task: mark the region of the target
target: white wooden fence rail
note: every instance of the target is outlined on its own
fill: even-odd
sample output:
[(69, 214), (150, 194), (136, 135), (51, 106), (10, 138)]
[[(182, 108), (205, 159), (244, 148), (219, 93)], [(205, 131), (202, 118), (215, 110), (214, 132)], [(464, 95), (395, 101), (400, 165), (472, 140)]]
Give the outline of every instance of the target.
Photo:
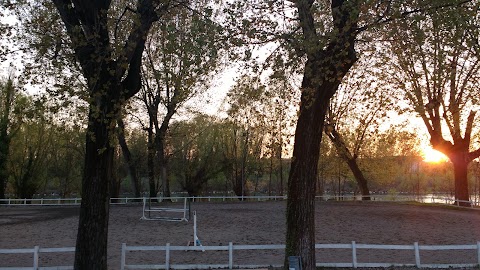
[(3, 266), (0, 261), (0, 270), (54, 270), (52, 269), (59, 270), (66, 270), (73, 269), (73, 265), (65, 266), (59, 266), (41, 267), (39, 264), (39, 253), (64, 253), (68, 252), (72, 253), (76, 251), (74, 247), (57, 248), (42, 248), (38, 246), (33, 247), (35, 248), (29, 249), (0, 249), (0, 254), (23, 254), (27, 253), (33, 254), (33, 267), (9, 267)]
[[(441, 196), (428, 196), (406, 195), (370, 195), (371, 200), (376, 201), (416, 201), (426, 203), (437, 203), (453, 205), (458, 205), (462, 202), (468, 202), (466, 201), (457, 201), (453, 198)], [(50, 199), (44, 198), (38, 199), (0, 199), (0, 206), (4, 205), (11, 206), (44, 206), (67, 205), (79, 205), (81, 202), (81, 198), (69, 198), (65, 199), (57, 198), (52, 198)], [(286, 200), (288, 196), (202, 196), (198, 197), (156, 197), (160, 201), (168, 199), (177, 202), (182, 201), (186, 198), (190, 199), (194, 202), (201, 201), (255, 201), (280, 200)], [(346, 195), (342, 196), (326, 195), (324, 196), (316, 196), (316, 199), (324, 201), (329, 200), (344, 200), (349, 201), (360, 200), (361, 195)], [(123, 197), (125, 198), (110, 198), (111, 204), (141, 204), (145, 197), (137, 198)], [(471, 207), (480, 206), (480, 202), (475, 199), (469, 202)]]
[[(315, 249), (350, 249), (352, 254), (351, 263), (327, 263), (317, 262), (315, 266), (322, 267), (380, 267), (403, 266), (411, 266), (421, 268), (439, 268), (462, 267), (480, 267), (480, 243), (469, 245), (419, 245), (417, 241), (412, 245), (389, 245), (367, 244), (358, 244), (353, 242), (350, 244), (316, 244)], [(121, 260), (121, 270), (134, 269), (210, 269), (263, 268), (271, 266), (276, 267), (282, 267), (281, 262), (273, 262), (267, 265), (242, 265), (234, 264), (234, 251), (239, 250), (284, 250), (286, 245), (234, 245), (230, 242), (228, 246), (170, 246), (170, 243), (163, 246), (128, 246), (122, 243)], [(477, 263), (450, 264), (421, 264), (421, 250), (431, 251), (452, 250), (476, 250), (477, 256)], [(357, 249), (396, 250), (412, 250), (412, 258), (415, 258), (415, 264), (407, 263), (366, 263), (358, 262), (357, 257)], [(204, 251), (228, 251), (228, 264), (171, 264), (171, 255), (170, 251)], [(39, 265), (39, 253), (56, 253), (75, 252), (75, 247), (59, 248), (42, 248), (36, 246), (31, 249), (0, 249), (0, 254), (18, 254), (33, 253), (33, 267), (7, 267), (0, 264), (0, 270), (40, 270), (57, 269), (62, 270), (73, 269), (73, 266), (55, 266), (43, 267)], [(141, 265), (131, 265), (127, 264), (127, 255), (129, 251), (165, 251), (165, 264)]]
[[(420, 245), (416, 242), (412, 245), (382, 245), (360, 244), (353, 242), (350, 244), (316, 244), (315, 249), (351, 249), (352, 255), (352, 263), (327, 263), (317, 262), (316, 267), (380, 267), (403, 266), (411, 266), (421, 268), (438, 268), (461, 267), (480, 267), (480, 241), (475, 245)], [(235, 250), (284, 250), (286, 245), (234, 245), (230, 242), (228, 246), (205, 246), (201, 247), (185, 246), (170, 246), (170, 244), (163, 246), (132, 246), (122, 245), (121, 266), (121, 270), (132, 269), (210, 269), (221, 268), (225, 269), (246, 268), (251, 268), (282, 267), (283, 265), (278, 262), (265, 265), (234, 265), (233, 254)], [(431, 251), (442, 250), (477, 250), (477, 263), (450, 264), (421, 264), (420, 250), (427, 250)], [(357, 261), (357, 249), (398, 250), (412, 250), (412, 255), (415, 259), (415, 264), (407, 263), (362, 263)], [(170, 264), (171, 258), (170, 251), (203, 251), (228, 251), (228, 264)], [(165, 263), (152, 265), (130, 265), (126, 263), (127, 251), (165, 251)]]

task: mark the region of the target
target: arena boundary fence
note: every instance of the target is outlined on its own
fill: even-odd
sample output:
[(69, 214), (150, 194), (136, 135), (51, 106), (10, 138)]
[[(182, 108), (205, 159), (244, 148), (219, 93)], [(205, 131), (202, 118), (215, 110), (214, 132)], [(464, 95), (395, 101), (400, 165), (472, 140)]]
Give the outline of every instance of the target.
[[(330, 267), (353, 268), (363, 267), (367, 268), (390, 267), (444, 268), (459, 267), (480, 267), (480, 242), (470, 245), (419, 245), (417, 241), (412, 245), (389, 245), (367, 244), (358, 244), (354, 241), (349, 244), (316, 244), (315, 249), (346, 249), (351, 251), (351, 262), (345, 263), (327, 263), (317, 262), (316, 267)], [(228, 246), (172, 246), (168, 243), (164, 246), (128, 246), (124, 243), (122, 244), (120, 270), (141, 269), (225, 269), (248, 268), (252, 269), (270, 267), (282, 267), (283, 265), (276, 262), (266, 265), (246, 265), (234, 264), (234, 251), (243, 250), (284, 250), (286, 245), (234, 245), (231, 241)], [(446, 250), (476, 250), (477, 256), (477, 263), (452, 264), (421, 264), (421, 251), (444, 251)], [(171, 251), (228, 251), (228, 264), (171, 264)], [(361, 249), (380, 250), (408, 250), (412, 252), (415, 263), (367, 263), (359, 262), (357, 258), (357, 251)], [(73, 269), (73, 266), (57, 266), (41, 267), (39, 264), (39, 253), (75, 252), (75, 247), (59, 248), (42, 248), (36, 246), (32, 249), (0, 249), (0, 254), (10, 254), (33, 253), (33, 267), (10, 267), (0, 266), (0, 270), (24, 270)], [(156, 264), (130, 265), (126, 263), (126, 258), (129, 251), (158, 251), (165, 252), (165, 264)], [(198, 255), (203, 256), (203, 253)]]
[(33, 267), (5, 267), (0, 264), (0, 270), (51, 270), (55, 269), (62, 270), (66, 270), (73, 269), (73, 265), (65, 266), (58, 266), (40, 267), (39, 262), (39, 257), (40, 253), (70, 253), (75, 252), (75, 247), (53, 248), (42, 248), (38, 246), (33, 247), (35, 248), (27, 249), (0, 249), (0, 254), (29, 254), (27, 253), (33, 254)]
[[(187, 199), (192, 202), (204, 202), (247, 201), (269, 201), (286, 200), (288, 196), (214, 196), (182, 197), (161, 197), (149, 198), (158, 200), (160, 202), (166, 200), (174, 202), (183, 202), (183, 200)], [(457, 201), (452, 198), (444, 196), (403, 195), (392, 194), (388, 195), (378, 195), (370, 195), (371, 201), (382, 201), (401, 202), (414, 201), (424, 203), (430, 203), (443, 204), (462, 207), (458, 204), (468, 201)], [(42, 198), (40, 199), (0, 199), (0, 207), (3, 206), (73, 206), (80, 205), (81, 202), (81, 198), (69, 198), (65, 199), (59, 198)], [(361, 200), (362, 196), (360, 195), (344, 195), (340, 196), (336, 195), (326, 195), (322, 196), (315, 196), (316, 200), (323, 201), (329, 201), (333, 200), (342, 201), (356, 201)], [(122, 198), (111, 198), (110, 201), (112, 205), (129, 205), (142, 204), (146, 197), (134, 198), (136, 197), (124, 197)], [(469, 202), (472, 209), (480, 209), (480, 201), (476, 200), (472, 200)]]
[[(327, 263), (317, 262), (316, 266), (321, 267), (357, 268), (360, 267), (370, 268), (387, 267), (406, 267), (429, 268), (473, 267), (480, 267), (480, 242), (472, 245), (419, 245), (417, 241), (412, 245), (389, 245), (367, 244), (358, 244), (354, 241), (350, 244), (316, 244), (314, 249), (350, 249), (352, 256), (352, 263)], [(122, 243), (121, 270), (132, 269), (228, 269), (247, 268), (252, 269), (273, 267), (278, 268), (283, 267), (283, 264), (278, 264), (258, 265), (236, 265), (233, 261), (233, 252), (236, 250), (284, 250), (286, 245), (234, 245), (231, 241), (228, 246), (210, 246), (198, 247), (192, 246), (171, 246), (168, 243), (164, 246), (128, 246)], [(206, 264), (202, 265), (196, 264), (170, 264), (170, 251), (201, 251), (228, 251), (229, 264)], [(452, 264), (421, 264), (420, 250), (436, 251), (447, 250), (477, 250), (477, 263)], [(358, 262), (357, 257), (357, 249), (394, 250), (411, 250), (415, 260), (415, 264), (407, 263), (366, 263)], [(130, 265), (126, 264), (126, 253), (129, 251), (165, 251), (165, 264), (147, 265)]]

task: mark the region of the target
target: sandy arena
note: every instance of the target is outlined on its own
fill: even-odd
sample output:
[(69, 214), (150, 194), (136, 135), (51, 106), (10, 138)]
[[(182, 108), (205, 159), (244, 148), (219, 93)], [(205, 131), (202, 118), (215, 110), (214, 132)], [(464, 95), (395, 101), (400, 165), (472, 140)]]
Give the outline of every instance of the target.
[[(353, 241), (364, 244), (412, 244), (417, 241), (421, 244), (433, 245), (438, 244), (476, 244), (480, 239), (480, 211), (458, 209), (450, 207), (379, 202), (316, 202), (316, 243), (349, 243)], [(192, 204), (192, 209), (197, 211), (198, 235), (203, 245), (226, 245), (230, 242), (237, 244), (283, 244), (286, 230), (285, 221), (285, 212), (286, 202), (205, 202)], [(78, 207), (34, 207), (16, 206), (0, 208), (0, 249), (9, 248), (32, 248), (36, 245), (43, 247), (74, 247), (78, 218)], [(129, 245), (148, 246), (171, 244), (184, 246), (193, 239), (193, 222), (144, 221), (140, 219), (142, 212), (142, 205), (112, 206), (110, 216), (108, 261), (109, 269), (119, 269), (122, 243)], [(421, 251), (422, 263), (476, 263), (476, 251)], [(176, 251), (171, 253), (172, 263), (221, 264), (228, 263), (228, 254), (224, 252), (192, 252)], [(394, 251), (358, 250), (358, 262), (402, 262), (415, 263), (412, 251)], [(259, 264), (270, 263), (281, 264), (284, 252), (274, 251), (235, 251), (234, 256), (234, 264)], [(126, 264), (164, 264), (164, 252), (128, 252)], [(351, 262), (351, 250), (317, 250), (317, 262)], [(25, 267), (32, 266), (32, 254), (12, 255), (0, 254), (0, 267), (12, 266)], [(73, 254), (48, 254), (42, 253), (40, 257), (40, 266), (73, 265)]]

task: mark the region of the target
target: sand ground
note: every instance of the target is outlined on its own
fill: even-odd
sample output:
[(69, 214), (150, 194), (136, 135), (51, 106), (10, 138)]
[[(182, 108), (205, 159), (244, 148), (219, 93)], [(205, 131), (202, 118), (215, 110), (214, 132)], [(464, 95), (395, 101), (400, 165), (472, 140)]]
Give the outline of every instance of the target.
[[(316, 243), (349, 243), (353, 242), (365, 244), (412, 244), (416, 242), (427, 245), (458, 244), (476, 244), (480, 239), (480, 211), (459, 209), (448, 207), (386, 202), (316, 202)], [(197, 212), (198, 235), (203, 245), (226, 245), (230, 242), (237, 244), (283, 244), (285, 237), (285, 201), (267, 202), (201, 202), (192, 204), (192, 209)], [(0, 249), (9, 248), (31, 248), (36, 245), (43, 247), (74, 247), (75, 243), (79, 209), (75, 207), (40, 207), (0, 207)], [(170, 244), (184, 246), (193, 239), (193, 222), (141, 221), (142, 205), (130, 205), (128, 206), (112, 206), (109, 224), (109, 244), (108, 257), (109, 269), (119, 269), (122, 243), (129, 245), (150, 246)], [(422, 263), (476, 263), (476, 251), (421, 251)], [(403, 262), (414, 263), (413, 251), (396, 251), (358, 250), (358, 262)], [(193, 252), (175, 251), (171, 254), (173, 263), (228, 263), (228, 254), (224, 252)], [(234, 264), (245, 264), (282, 263), (283, 251), (239, 251), (234, 253)], [(164, 264), (164, 252), (129, 252), (127, 256), (127, 264)], [(351, 262), (351, 250), (317, 250), (317, 262)], [(41, 253), (40, 266), (63, 265), (73, 265), (73, 254), (49, 254)], [(0, 267), (13, 266), (32, 266), (32, 256), (25, 254), (18, 255), (0, 254)]]

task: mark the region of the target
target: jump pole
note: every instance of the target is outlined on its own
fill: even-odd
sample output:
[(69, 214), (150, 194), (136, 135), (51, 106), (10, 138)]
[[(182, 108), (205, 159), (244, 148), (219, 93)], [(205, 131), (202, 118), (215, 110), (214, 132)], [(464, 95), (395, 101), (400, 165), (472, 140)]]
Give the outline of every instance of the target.
[(194, 239), (193, 243), (195, 247), (198, 246), (202, 247), (202, 252), (206, 251), (205, 250), (199, 239), (197, 235), (197, 226), (196, 211), (193, 212), (194, 226)]

